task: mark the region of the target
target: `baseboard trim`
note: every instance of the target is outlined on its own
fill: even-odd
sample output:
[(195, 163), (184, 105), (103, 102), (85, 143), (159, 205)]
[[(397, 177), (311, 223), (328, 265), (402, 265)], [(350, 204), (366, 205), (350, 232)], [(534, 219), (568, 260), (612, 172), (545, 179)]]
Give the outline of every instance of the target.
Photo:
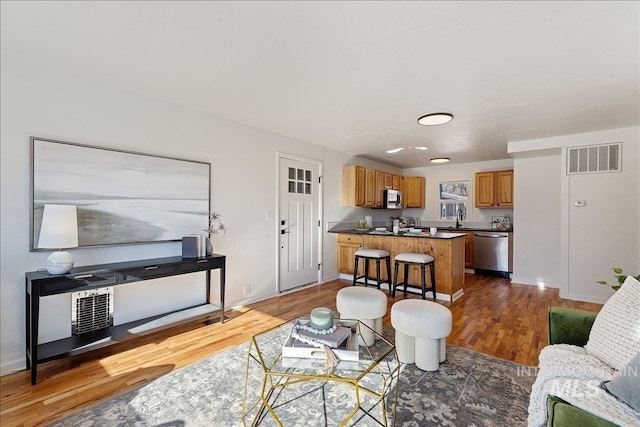
[(609, 299), (607, 298), (602, 298), (579, 294), (574, 294), (570, 293), (566, 295), (561, 295), (561, 298), (568, 299), (576, 301), (587, 302), (592, 303), (603, 304)]
[(26, 359), (24, 354), (13, 353), (9, 356), (9, 360), (7, 362), (3, 362), (0, 366), (0, 376), (3, 376), (12, 373), (27, 369), (26, 368)]

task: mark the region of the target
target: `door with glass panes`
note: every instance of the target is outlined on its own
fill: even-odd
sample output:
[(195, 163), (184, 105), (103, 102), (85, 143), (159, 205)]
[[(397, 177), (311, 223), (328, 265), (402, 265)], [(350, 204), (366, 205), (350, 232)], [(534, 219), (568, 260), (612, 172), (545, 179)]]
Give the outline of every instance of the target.
[(281, 157), (279, 175), (279, 253), (279, 288), (280, 292), (318, 281), (320, 267), (319, 262), (319, 249), (320, 227), (319, 217), (320, 193), (319, 164), (300, 160)]

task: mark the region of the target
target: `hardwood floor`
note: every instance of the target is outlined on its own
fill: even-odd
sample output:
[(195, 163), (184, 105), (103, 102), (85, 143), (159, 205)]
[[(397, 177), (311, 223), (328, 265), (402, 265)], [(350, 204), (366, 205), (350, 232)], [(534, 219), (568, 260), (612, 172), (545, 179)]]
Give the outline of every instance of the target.
[[(0, 377), (0, 426), (33, 426), (46, 424), (110, 397), (124, 392), (173, 371), (243, 342), (257, 333), (303, 315), (308, 315), (312, 308), (320, 306), (335, 308), (335, 294), (340, 288), (351, 285), (346, 281), (334, 281), (229, 311), (230, 320), (222, 324), (199, 319), (106, 348), (70, 358), (45, 363), (38, 367), (38, 384), (31, 386), (29, 371), (25, 370)], [(465, 278), (465, 295), (454, 303), (442, 303), (451, 309), (454, 321), (452, 334), (447, 339), (448, 343), (529, 365), (537, 365), (538, 353), (547, 342), (547, 310), (549, 306), (562, 306), (597, 311), (602, 305), (559, 299), (557, 289), (542, 289), (532, 286), (512, 284), (507, 279), (467, 274)], [(397, 291), (395, 299), (388, 298), (389, 309), (394, 302), (403, 298), (402, 293)], [(384, 322), (390, 326), (389, 310)], [(408, 298), (420, 298), (416, 294)]]

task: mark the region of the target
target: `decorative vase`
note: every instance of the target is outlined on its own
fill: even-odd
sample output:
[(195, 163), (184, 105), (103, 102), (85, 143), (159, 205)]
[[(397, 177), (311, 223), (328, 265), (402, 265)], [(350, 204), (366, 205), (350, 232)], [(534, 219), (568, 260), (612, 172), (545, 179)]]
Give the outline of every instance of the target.
[(208, 257), (209, 256), (213, 253), (213, 247), (211, 241), (209, 237), (208, 236), (205, 240), (205, 253)]

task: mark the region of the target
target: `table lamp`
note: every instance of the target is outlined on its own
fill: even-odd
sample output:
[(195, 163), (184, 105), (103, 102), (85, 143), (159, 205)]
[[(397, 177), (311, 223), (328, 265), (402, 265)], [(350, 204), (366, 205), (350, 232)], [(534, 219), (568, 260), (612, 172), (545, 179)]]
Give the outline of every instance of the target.
[(57, 249), (57, 251), (52, 253), (47, 259), (46, 266), (47, 271), (51, 274), (64, 274), (70, 271), (73, 266), (73, 259), (71, 255), (62, 249), (69, 248), (78, 247), (77, 209), (75, 205), (65, 205), (45, 204), (43, 214), (38, 244), (38, 248), (53, 249)]

